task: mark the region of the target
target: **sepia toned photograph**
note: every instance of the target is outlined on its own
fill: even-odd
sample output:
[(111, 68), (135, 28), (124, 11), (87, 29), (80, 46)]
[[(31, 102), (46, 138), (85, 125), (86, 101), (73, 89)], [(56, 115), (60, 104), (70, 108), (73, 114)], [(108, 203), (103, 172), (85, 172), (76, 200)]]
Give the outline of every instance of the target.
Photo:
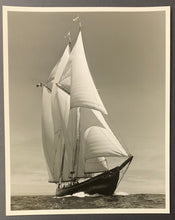
[(3, 6), (4, 79), (5, 133), (6, 191), (6, 215), (64, 214), (113, 213), (169, 213), (170, 202), (169, 193), (169, 158), (170, 94), (170, 7), (110, 8), (46, 8), (15, 7)]

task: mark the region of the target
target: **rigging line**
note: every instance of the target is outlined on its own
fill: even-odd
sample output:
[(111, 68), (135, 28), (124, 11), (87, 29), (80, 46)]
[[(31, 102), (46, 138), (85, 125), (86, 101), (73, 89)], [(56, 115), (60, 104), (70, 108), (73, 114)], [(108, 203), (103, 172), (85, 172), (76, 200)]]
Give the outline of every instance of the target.
[(52, 81), (52, 79), (53, 81), (55, 77), (52, 77), (46, 81), (45, 84), (46, 84)]
[(130, 161), (127, 166), (125, 170), (122, 174), (122, 176), (118, 182), (117, 185), (118, 186), (123, 178), (125, 174), (128, 169), (131, 162), (132, 161)]
[(64, 166), (65, 152), (65, 143), (64, 145), (62, 157), (61, 170), (61, 176), (63, 179), (63, 170)]
[(59, 83), (56, 83), (56, 86), (69, 95), (70, 95), (70, 92), (63, 86)]
[(42, 89), (43, 86), (47, 88), (51, 93), (53, 91), (44, 83), (41, 82), (37, 84), (36, 87), (41, 87)]

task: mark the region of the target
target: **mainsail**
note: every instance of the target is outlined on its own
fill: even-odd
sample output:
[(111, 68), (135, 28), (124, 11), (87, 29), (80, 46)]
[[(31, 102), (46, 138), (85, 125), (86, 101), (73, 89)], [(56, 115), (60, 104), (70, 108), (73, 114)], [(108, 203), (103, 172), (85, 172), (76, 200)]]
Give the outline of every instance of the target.
[(71, 52), (69, 45), (66, 48), (62, 57), (51, 73), (45, 86), (43, 86), (43, 110), (42, 119), (43, 143), (44, 151), (48, 167), (50, 177), (50, 181), (57, 182), (73, 181), (75, 179), (91, 177), (96, 173), (102, 172), (109, 169), (107, 158), (114, 157), (128, 157), (128, 152), (123, 147), (113, 133), (104, 119), (103, 114), (108, 114), (95, 86), (87, 62), (84, 49), (81, 31)]

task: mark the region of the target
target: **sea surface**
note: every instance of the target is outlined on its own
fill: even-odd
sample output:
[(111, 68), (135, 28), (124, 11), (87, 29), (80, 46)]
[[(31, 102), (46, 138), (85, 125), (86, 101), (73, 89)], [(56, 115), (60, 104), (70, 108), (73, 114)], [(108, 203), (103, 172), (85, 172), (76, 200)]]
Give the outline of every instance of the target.
[(165, 195), (161, 194), (133, 194), (129, 195), (125, 194), (121, 195), (106, 196), (96, 195), (91, 196), (83, 193), (77, 193), (72, 196), (58, 197), (46, 195), (38, 196), (11, 196), (11, 210), (38, 210), (61, 209), (85, 209), (108, 208), (113, 208), (111, 209), (120, 208), (156, 208), (160, 209), (161, 208), (165, 208)]

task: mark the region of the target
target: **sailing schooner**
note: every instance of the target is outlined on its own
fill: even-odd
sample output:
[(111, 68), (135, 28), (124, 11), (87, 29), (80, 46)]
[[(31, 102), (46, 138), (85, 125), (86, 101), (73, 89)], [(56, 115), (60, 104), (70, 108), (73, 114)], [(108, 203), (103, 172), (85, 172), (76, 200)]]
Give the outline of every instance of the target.
[[(48, 78), (47, 82), (38, 84), (42, 87), (43, 92), (42, 97), (42, 136), (44, 153), (46, 160), (49, 176), (49, 181), (58, 185), (56, 192), (57, 196), (71, 195), (78, 192), (83, 192), (91, 194), (100, 193), (98, 194), (109, 195), (113, 194), (122, 177), (122, 170), (126, 171), (133, 157), (120, 143), (113, 133), (104, 119), (103, 114), (108, 114), (94, 84), (88, 65), (85, 54), (82, 38), (82, 34), (80, 29), (77, 39), (73, 48), (72, 47), (69, 33), (69, 42), (61, 58), (52, 71)], [(121, 163), (111, 169), (109, 166), (111, 157)]]

